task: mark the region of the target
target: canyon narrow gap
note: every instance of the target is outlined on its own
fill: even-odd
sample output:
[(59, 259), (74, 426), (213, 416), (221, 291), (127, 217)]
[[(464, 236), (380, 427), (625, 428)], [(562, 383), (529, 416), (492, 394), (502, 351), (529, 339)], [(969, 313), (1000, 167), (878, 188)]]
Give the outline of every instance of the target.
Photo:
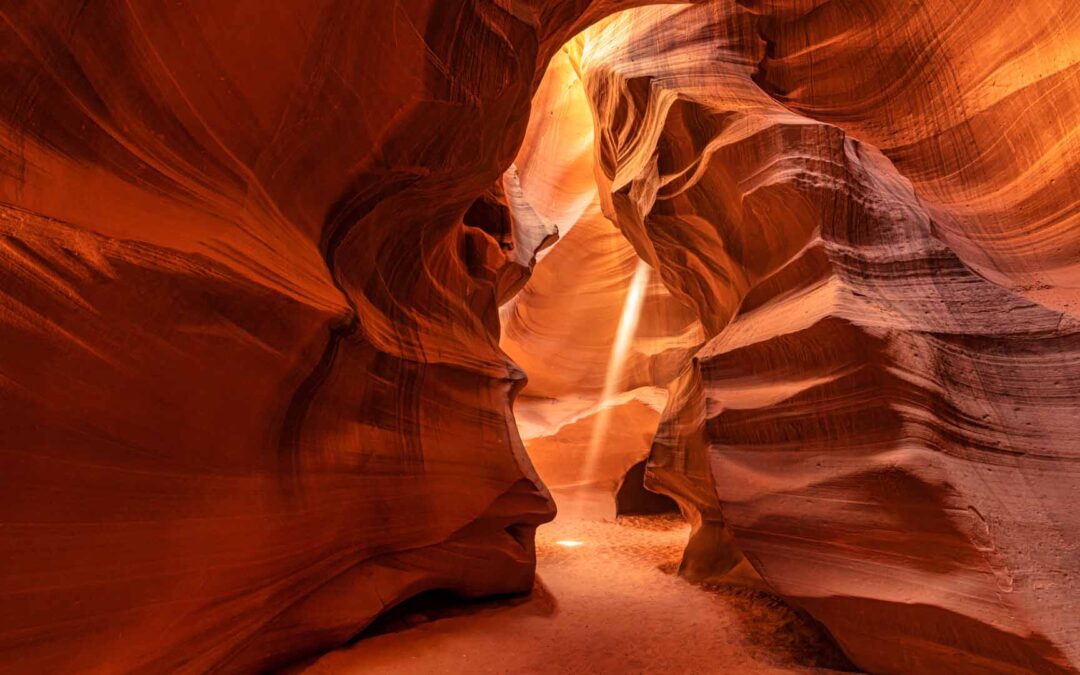
[(448, 610), (426, 607), (409, 610), (389, 632), (367, 636), (349, 648), (329, 654), (300, 672), (310, 675), (337, 673), (568, 673), (601, 672), (620, 673), (655, 672), (822, 673), (854, 670), (820, 631), (772, 595), (738, 587), (707, 589), (694, 586), (674, 576), (690, 528), (674, 516), (631, 517), (610, 523), (560, 516), (553, 524), (541, 527), (537, 534), (538, 588), (526, 600), (498, 601)]
[(1062, 674), (1080, 669), (1080, 286), (1080, 8), (1074, 1), (928, 0), (342, 0), (12, 1), (0, 8), (0, 673), (731, 673), (804, 672)]

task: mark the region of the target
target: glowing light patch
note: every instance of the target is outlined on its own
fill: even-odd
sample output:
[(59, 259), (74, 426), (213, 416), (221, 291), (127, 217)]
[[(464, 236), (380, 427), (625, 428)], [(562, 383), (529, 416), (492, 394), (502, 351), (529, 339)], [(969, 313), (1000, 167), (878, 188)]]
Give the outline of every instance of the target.
[(581, 546), (585, 543), (581, 541), (571, 540), (561, 540), (554, 542), (558, 545), (566, 547), (577, 547)]
[(641, 314), (643, 303), (648, 287), (650, 267), (639, 258), (626, 296), (614, 343), (610, 354), (604, 387), (598, 406), (600, 407), (599, 414), (593, 424), (589, 443), (581, 473), (583, 481), (587, 483), (594, 479), (611, 419), (611, 408), (608, 402), (614, 398), (622, 381), (623, 372)]

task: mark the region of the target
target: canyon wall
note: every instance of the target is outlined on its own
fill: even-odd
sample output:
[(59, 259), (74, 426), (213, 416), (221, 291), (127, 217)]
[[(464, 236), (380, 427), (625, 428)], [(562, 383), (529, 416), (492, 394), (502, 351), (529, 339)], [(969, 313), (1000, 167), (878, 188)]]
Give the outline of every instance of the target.
[(712, 337), (676, 381), (652, 454), (647, 482), (679, 499), (699, 522), (682, 568), (698, 578), (723, 574), (745, 557), (772, 587), (819, 619), (858, 665), (873, 672), (1073, 672), (1080, 663), (1080, 519), (1069, 505), (1080, 486), (1080, 248), (1078, 152), (1080, 15), (1073, 4), (852, 2), (718, 2), (695, 8), (646, 8), (618, 15), (588, 30), (576, 54), (595, 116), (601, 202), (610, 216), (677, 297), (695, 310)]
[[(566, 265), (603, 240), (626, 280), (636, 253), (654, 269), (653, 297), (677, 303), (676, 321), (641, 325), (662, 341), (639, 340), (621, 390), (672, 379), (649, 470), (654, 486), (675, 496), (697, 522), (683, 571), (703, 578), (722, 574), (746, 557), (769, 584), (820, 619), (861, 667), (877, 671), (1066, 671), (1080, 662), (1076, 494), (1080, 434), (1080, 230), (1077, 226), (1078, 10), (1068, 2), (726, 1), (613, 15), (570, 45), (563, 64), (580, 72), (597, 135), (562, 166), (545, 159), (551, 132), (526, 135), (531, 100), (550, 58), (578, 31), (638, 1), (520, 0), (70, 2), (18, 0), (0, 8), (0, 411), (6, 432), (0, 445), (0, 670), (222, 672), (268, 669), (346, 642), (389, 605), (432, 587), (474, 595), (528, 590), (533, 578), (532, 530), (555, 511), (524, 452), (511, 408), (526, 375), (501, 349), (498, 304), (527, 289), (506, 314), (522, 324), (516, 359), (544, 353), (529, 336), (580, 332), (588, 318), (544, 305), (560, 265), (525, 284), (536, 254), (560, 227), (567, 238), (540, 262)], [(599, 356), (579, 373), (530, 361), (537, 394), (603, 387)], [(582, 216), (581, 249), (565, 248)], [(710, 336), (694, 361), (685, 351)]]
[(22, 672), (165, 672), (252, 671), (341, 644), (392, 603), (433, 586), (472, 595), (528, 590), (533, 578), (532, 529), (555, 513), (522, 448), (509, 406), (525, 375), (500, 351), (496, 298), (519, 286), (532, 254), (519, 246), (545, 239), (507, 233), (506, 195), (499, 184), (524, 136), (532, 96), (549, 57), (576, 32), (630, 1), (502, 1), (104, 2), (17, 0), (0, 8), (0, 237), (0, 488), (0, 669)]
[[(520, 228), (558, 232), (558, 241), (538, 254), (538, 265), (520, 291), (501, 306), (501, 349), (528, 374), (528, 382), (514, 402), (514, 413), (531, 461), (558, 503), (561, 514), (607, 518), (615, 516), (615, 494), (630, 469), (647, 458), (666, 397), (665, 386), (703, 343), (703, 331), (693, 312), (674, 299), (659, 277), (642, 275), (637, 254), (623, 235), (601, 211), (596, 180), (592, 113), (568, 46), (555, 53), (533, 98), (531, 115), (524, 141), (504, 182), (521, 197), (510, 201), (509, 208)], [(627, 337), (621, 350), (617, 345), (620, 325)], [(641, 283), (635, 303), (631, 288)]]

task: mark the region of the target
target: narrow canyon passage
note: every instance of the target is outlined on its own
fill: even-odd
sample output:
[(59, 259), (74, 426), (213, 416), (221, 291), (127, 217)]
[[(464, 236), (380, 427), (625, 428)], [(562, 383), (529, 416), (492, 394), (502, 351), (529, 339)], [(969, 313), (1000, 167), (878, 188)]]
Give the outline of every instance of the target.
[(779, 673), (853, 669), (822, 627), (778, 598), (744, 562), (734, 571), (720, 567), (720, 583), (695, 584), (678, 575), (692, 530), (674, 500), (645, 488), (653, 442), (670, 394), (667, 384), (685, 367), (705, 334), (695, 314), (679, 302), (602, 209), (594, 175), (594, 128), (579, 69), (584, 40), (578, 37), (554, 56), (536, 94), (524, 145), (501, 183), (508, 207), (500, 219), (496, 200), (467, 214), (465, 224), (496, 233), (508, 223), (558, 233), (539, 253), (526, 283), (500, 308), (501, 346), (525, 371), (529, 380), (514, 400), (514, 418), (531, 463), (555, 500), (559, 515), (536, 531), (536, 586), (530, 595), (484, 601), (439, 594), (407, 600), (347, 648), (330, 653), (301, 671), (307, 675), (346, 673), (424, 675), (431, 673), (570, 674), (587, 673)]
[(494, 601), (464, 607), (408, 610), (389, 633), (365, 637), (351, 647), (328, 654), (302, 671), (306, 675), (360, 674), (385, 675), (417, 675), (439, 673), (466, 673), (571, 675), (585, 673), (662, 673), (669, 674), (830, 672), (829, 667), (844, 667), (844, 657), (810, 624), (773, 596), (743, 589), (707, 590), (674, 576), (690, 527), (675, 515), (622, 517), (617, 523), (566, 516), (540, 528), (537, 534), (538, 588), (526, 599)]
[(1080, 4), (1075, 0), (92, 0), (0, 1), (0, 674), (175, 675), (290, 673), (740, 673), (845, 670), (886, 675), (1077, 675), (1080, 671), (1080, 223)]

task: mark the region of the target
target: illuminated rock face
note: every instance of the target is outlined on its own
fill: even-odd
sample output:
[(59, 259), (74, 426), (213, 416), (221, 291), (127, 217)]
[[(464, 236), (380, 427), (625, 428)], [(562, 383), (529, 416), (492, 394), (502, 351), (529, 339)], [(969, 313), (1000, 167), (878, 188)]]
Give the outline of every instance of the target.
[(389, 604), (432, 586), (479, 594), (528, 590), (533, 577), (532, 528), (552, 516), (554, 508), (524, 454), (509, 405), (524, 376), (500, 351), (496, 297), (514, 281), (501, 272), (531, 256), (502, 249), (499, 183), (522, 141), (532, 95), (549, 57), (572, 35), (627, 1), (274, 2), (241, 0), (227, 3), (14, 2), (0, 9), (3, 90), (0, 120), (0, 404), (3, 424), (0, 513), (0, 663), (21, 672), (250, 670), (269, 667), (346, 641)]
[[(561, 162), (544, 158), (554, 130), (525, 136), (531, 96), (550, 57), (576, 32), (634, 1), (574, 0), (227, 3), (16, 2), (0, 10), (0, 415), (5, 426), (0, 454), (0, 662), (18, 671), (254, 671), (343, 643), (389, 605), (430, 587), (476, 595), (525, 590), (533, 583), (532, 529), (554, 511), (523, 450), (510, 405), (525, 376), (500, 348), (499, 304), (524, 285), (535, 250), (550, 242), (550, 225), (579, 224), (581, 241), (610, 241), (625, 285), (635, 262), (598, 207), (663, 280), (649, 291), (669, 308), (650, 318), (648, 299), (620, 389), (672, 382), (649, 470), (655, 485), (678, 498), (698, 526), (683, 571), (719, 575), (746, 555), (766, 580), (824, 622), (859, 665), (879, 672), (1024, 669), (1047, 673), (1079, 662), (1077, 474), (1080, 380), (1076, 47), (1080, 18), (1070, 2), (716, 2), (703, 9), (647, 9), (598, 26), (556, 63), (564, 72), (577, 58), (598, 136)], [(516, 358), (582, 318), (569, 312), (533, 324), (573, 252), (570, 232), (515, 301), (522, 326)], [(537, 393), (604, 388), (605, 354), (575, 374), (530, 362)], [(563, 128), (569, 144), (587, 127), (579, 116)], [(707, 335), (713, 338), (690, 366), (687, 352)]]
[(590, 29), (579, 49), (587, 92), (596, 112), (602, 203), (638, 250), (715, 336), (676, 382), (651, 458), (651, 484), (690, 505), (703, 524), (683, 568), (700, 577), (723, 572), (745, 555), (767, 582), (822, 621), (857, 664), (873, 672), (1061, 672), (1080, 665), (1080, 516), (1069, 505), (1080, 487), (1080, 299), (1076, 120), (1080, 119), (1076, 58), (1080, 17), (1068, 2), (1046, 5), (922, 3), (917, 9), (886, 2), (748, 3), (634, 10)]
[[(609, 518), (615, 516), (616, 493), (630, 468), (647, 458), (666, 395), (663, 387), (676, 376), (705, 338), (695, 314), (672, 297), (659, 277), (643, 277), (638, 304), (631, 301), (640, 261), (630, 243), (601, 212), (596, 179), (592, 111), (567, 48), (554, 55), (533, 99), (531, 118), (513, 170), (522, 195), (510, 208), (520, 228), (537, 221), (560, 232), (558, 243), (540, 254), (542, 260), (520, 292), (500, 308), (502, 327), (500, 346), (528, 375), (529, 381), (514, 407), (528, 454), (565, 515)], [(628, 324), (623, 350), (617, 349), (617, 336), (622, 324)]]

